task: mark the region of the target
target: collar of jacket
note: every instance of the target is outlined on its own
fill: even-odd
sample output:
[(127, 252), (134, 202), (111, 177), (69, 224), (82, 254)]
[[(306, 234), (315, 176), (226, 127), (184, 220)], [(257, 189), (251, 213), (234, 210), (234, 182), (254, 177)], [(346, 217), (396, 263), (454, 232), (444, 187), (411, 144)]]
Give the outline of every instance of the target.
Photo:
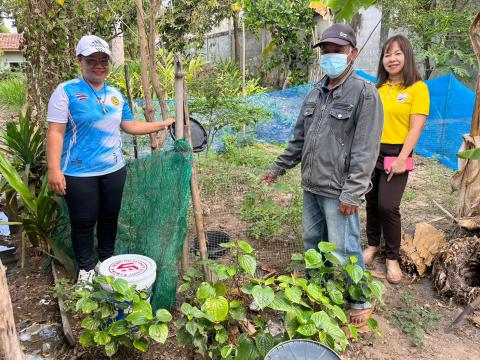
[[(347, 79), (351, 76), (354, 71), (354, 69), (352, 65), (347, 73), (343, 78), (340, 83), (335, 86), (334, 88), (330, 89), (330, 92), (333, 92), (333, 99), (337, 99), (337, 98), (341, 97), (342, 93), (343, 85)], [(322, 87), (327, 78), (326, 74), (316, 85), (315, 83), (315, 87), (322, 91)]]

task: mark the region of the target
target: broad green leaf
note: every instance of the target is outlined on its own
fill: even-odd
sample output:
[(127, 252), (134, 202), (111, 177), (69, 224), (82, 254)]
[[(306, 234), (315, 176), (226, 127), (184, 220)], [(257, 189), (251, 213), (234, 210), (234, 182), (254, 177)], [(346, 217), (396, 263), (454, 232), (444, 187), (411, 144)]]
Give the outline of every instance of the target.
[(238, 246), (247, 254), (252, 254), (254, 250), (252, 246), (246, 242), (242, 240), (241, 240), (239, 241), (238, 242)]
[(336, 256), (331, 253), (324, 253), (325, 258), (331, 263), (333, 264), (340, 265), (341, 263), (341, 262)]
[(96, 330), (100, 327), (101, 323), (101, 322), (99, 319), (95, 318), (88, 316), (90, 317), (86, 317), (81, 323), (81, 327), (92, 331)]
[(326, 330), (327, 334), (331, 336), (335, 339), (342, 340), (342, 339), (346, 339), (346, 336), (342, 329), (339, 326), (332, 322), (331, 322), (325, 327), (325, 332)]
[(221, 354), (222, 359), (224, 359), (228, 357), (232, 352), (234, 350), (234, 346), (230, 344), (223, 347), (222, 348), (220, 352)]
[(343, 310), (337, 305), (333, 305), (331, 309), (335, 316), (344, 324), (348, 323), (347, 322), (347, 318)]
[(317, 301), (321, 301), (322, 295), (322, 288), (318, 285), (313, 283), (309, 283), (305, 290), (306, 290), (307, 294), (314, 300)]
[(187, 303), (183, 303), (180, 308), (180, 310), (184, 315), (188, 315), (187, 316), (192, 314), (192, 309), (193, 309), (191, 305)]
[(215, 336), (215, 340), (216, 340), (218, 344), (224, 344), (228, 339), (228, 334), (225, 328), (222, 325), (221, 329), (217, 330)]
[(155, 341), (159, 343), (160, 343), (164, 344), (168, 336), (168, 328), (166, 324), (156, 324), (149, 326), (148, 332), (149, 336)]
[(300, 303), (301, 301), (302, 291), (300, 288), (293, 286), (295, 287), (286, 288), (285, 291), (285, 295), (287, 299), (294, 303)]
[(358, 263), (358, 259), (357, 256), (351, 256), (348, 258), (348, 262), (351, 264), (356, 264)]
[(235, 276), (237, 272), (237, 270), (236, 266), (227, 266), (227, 269), (226, 270), (228, 275), (231, 277)]
[(358, 330), (354, 325), (350, 324), (347, 325), (347, 326), (350, 333), (355, 341), (358, 341), (359, 339), (359, 335)]
[(321, 253), (331, 253), (336, 249), (336, 245), (335, 243), (325, 242), (319, 242), (318, 247)]
[(268, 352), (275, 346), (275, 341), (272, 335), (270, 334), (259, 332), (255, 337), (255, 342), (257, 349), (259, 352), (261, 356), (265, 357)]
[(247, 313), (245, 308), (241, 307), (236, 307), (238, 308), (230, 308), (230, 315), (234, 320), (241, 321), (245, 319)]
[(325, 330), (328, 325), (331, 321), (330, 317), (328, 315), (325, 311), (321, 311), (313, 313), (310, 319), (315, 325), (318, 329), (323, 329)]
[(107, 304), (103, 304), (100, 308), (100, 310), (101, 318), (104, 319), (113, 315), (113, 311), (111, 305)]
[(116, 341), (112, 341), (106, 345), (105, 346), (104, 348), (107, 356), (111, 357), (112, 356), (118, 351), (118, 344)]
[(217, 296), (223, 296), (226, 292), (226, 286), (222, 283), (217, 283), (214, 285), (215, 291)]
[(241, 360), (256, 360), (258, 357), (258, 352), (255, 345), (251, 340), (247, 338), (248, 339), (244, 339), (238, 343), (237, 350), (236, 358), (234, 359)]
[(237, 308), (241, 306), (241, 304), (239, 300), (233, 300), (229, 303), (231, 304), (229, 305), (231, 309)]
[(371, 330), (376, 330), (378, 328), (378, 324), (377, 320), (376, 320), (372, 318), (370, 318), (367, 322), (367, 327)]
[(271, 277), (267, 279), (266, 279), (264, 283), (266, 286), (273, 285), (275, 283), (276, 279), (275, 277)]
[(361, 298), (362, 294), (361, 288), (360, 290), (358, 287), (351, 285), (350, 285), (348, 289), (349, 295), (352, 300), (357, 300), (358, 302)]
[(113, 322), (108, 331), (108, 334), (114, 336), (119, 336), (125, 334), (127, 334), (129, 331), (128, 325), (126, 320), (119, 320), (121, 321), (117, 321)]
[(220, 247), (225, 248), (233, 248), (237, 247), (237, 244), (234, 242), (226, 242), (228, 243), (223, 243), (219, 244)]
[(172, 320), (172, 316), (168, 310), (164, 309), (160, 309), (156, 311), (156, 319), (162, 322), (168, 322)]
[(228, 314), (229, 308), (229, 304), (227, 299), (221, 296), (218, 297), (210, 298), (206, 300), (202, 307), (202, 311), (205, 312), (209, 320), (213, 322), (220, 322), (225, 320)]
[(94, 338), (95, 343), (96, 343), (99, 345), (105, 345), (109, 343), (111, 339), (111, 338), (106, 331), (100, 331), (95, 333)]
[(152, 312), (152, 308), (150, 303), (146, 301), (143, 300), (133, 305), (132, 308), (133, 312), (142, 312), (150, 321), (153, 317)]
[(147, 323), (152, 319), (149, 319), (147, 315), (143, 312), (131, 312), (126, 318), (126, 320), (130, 323), (135, 326), (142, 325)]
[(275, 294), (274, 300), (269, 304), (269, 308), (273, 309), (278, 311), (289, 312), (293, 311), (293, 308), (291, 304), (284, 295)]
[(309, 323), (302, 325), (297, 328), (297, 332), (304, 336), (309, 337), (310, 337), (316, 334), (317, 333), (317, 329), (314, 323), (310, 322)]
[(259, 285), (257, 285), (253, 288), (252, 293), (252, 295), (255, 301), (262, 311), (265, 307), (266, 307), (270, 305), (274, 299), (275, 295), (273, 290), (269, 287), (263, 287)]
[(375, 280), (368, 284), (368, 288), (372, 291), (372, 293), (377, 299), (381, 300), (384, 294), (385, 290), (384, 285), (380, 282)]
[(79, 339), (80, 344), (85, 347), (94, 346), (95, 344), (94, 337), (95, 333), (93, 331), (85, 330), (82, 334)]
[(216, 291), (214, 287), (209, 283), (208, 282), (205, 282), (201, 283), (196, 293), (197, 298), (201, 300), (216, 296)]
[(313, 269), (320, 268), (323, 264), (322, 255), (317, 251), (313, 249), (310, 249), (306, 251), (304, 259), (305, 259), (305, 265), (307, 269)]
[(462, 158), (466, 158), (474, 160), (480, 160), (480, 148), (474, 148), (474, 149), (461, 152), (457, 153), (457, 157)]
[(352, 281), (356, 284), (362, 279), (363, 275), (363, 269), (358, 265), (357, 264), (353, 265), (349, 264), (350, 265), (345, 265), (345, 269), (349, 275)]
[(148, 349), (148, 343), (146, 339), (142, 338), (138, 338), (133, 341), (133, 346), (138, 350), (142, 352), (146, 352)]
[(238, 260), (239, 258), (239, 263), (242, 268), (246, 273), (252, 275), (253, 277), (256, 271), (256, 260), (253, 256), (246, 254), (240, 254)]
[(195, 336), (195, 334), (198, 329), (198, 324), (194, 321), (188, 321), (185, 326), (185, 328), (190, 335)]
[(284, 325), (285, 323), (285, 328), (290, 339), (292, 339), (297, 333), (297, 329), (300, 325), (294, 312), (287, 312), (285, 316), (285, 320)]
[(95, 310), (98, 309), (98, 303), (95, 301), (88, 299), (86, 299), (83, 303), (81, 307), (82, 312), (86, 314), (90, 313)]
[(113, 289), (117, 292), (122, 295), (125, 295), (127, 292), (129, 288), (129, 285), (127, 281), (123, 279), (116, 279), (112, 285)]

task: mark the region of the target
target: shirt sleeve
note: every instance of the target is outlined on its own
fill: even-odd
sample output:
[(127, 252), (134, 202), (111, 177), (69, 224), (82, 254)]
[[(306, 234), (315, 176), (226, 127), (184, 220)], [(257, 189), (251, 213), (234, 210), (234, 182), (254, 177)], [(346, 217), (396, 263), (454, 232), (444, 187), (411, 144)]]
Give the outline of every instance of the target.
[(57, 123), (67, 123), (68, 121), (69, 105), (69, 101), (68, 97), (65, 92), (62, 84), (59, 84), (51, 96), (48, 104), (47, 121)]
[(430, 105), (430, 100), (428, 88), (426, 84), (422, 81), (418, 81), (414, 86), (413, 92), (412, 94), (413, 98), (411, 110), (411, 114), (429, 115)]
[(129, 121), (134, 120), (129, 104), (127, 99), (122, 95), (124, 103), (123, 105), (122, 114), (122, 121)]

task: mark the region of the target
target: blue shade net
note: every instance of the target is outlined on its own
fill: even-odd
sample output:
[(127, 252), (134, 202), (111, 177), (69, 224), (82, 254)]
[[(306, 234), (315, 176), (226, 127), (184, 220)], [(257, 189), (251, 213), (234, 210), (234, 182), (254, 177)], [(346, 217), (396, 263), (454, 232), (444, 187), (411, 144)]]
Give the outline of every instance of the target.
[[(423, 156), (435, 159), (451, 169), (458, 169), (456, 154), (461, 145), (463, 135), (469, 133), (475, 99), (475, 93), (457, 80), (453, 74), (447, 74), (431, 80), (426, 81), (430, 94), (430, 114), (427, 120), (425, 128), (414, 151)], [(314, 84), (307, 84), (284, 90), (250, 96), (250, 100), (254, 105), (263, 107), (271, 111), (273, 115), (273, 121), (258, 124), (255, 129), (255, 136), (258, 141), (270, 143), (285, 143), (292, 137), (294, 126), (304, 98), (312, 88)], [(370, 81), (375, 82), (377, 78), (362, 71), (356, 71), (358, 75)]]

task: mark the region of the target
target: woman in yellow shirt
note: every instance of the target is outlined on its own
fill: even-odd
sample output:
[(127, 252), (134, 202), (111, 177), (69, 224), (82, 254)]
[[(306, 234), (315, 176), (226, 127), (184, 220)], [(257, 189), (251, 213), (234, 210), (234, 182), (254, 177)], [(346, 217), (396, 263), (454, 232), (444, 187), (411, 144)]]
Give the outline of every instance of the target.
[[(401, 238), (401, 220), (399, 208), (402, 196), (407, 182), (412, 152), (420, 136), (429, 112), (429, 95), (427, 86), (422, 80), (415, 63), (412, 46), (407, 38), (401, 35), (397, 35), (388, 39), (383, 47), (378, 67), (378, 78), (377, 87), (383, 104), (384, 114), (384, 126), (382, 135), (380, 152), (372, 178), (373, 187), (366, 197), (367, 223), (366, 227), (368, 242), (368, 246), (363, 252), (364, 260), (366, 265), (371, 265), (380, 250), (380, 242), (382, 234), (385, 241), (387, 280), (391, 283), (399, 283), (403, 277), (398, 261)], [(385, 157), (396, 157), (388, 160), (385, 164)]]

